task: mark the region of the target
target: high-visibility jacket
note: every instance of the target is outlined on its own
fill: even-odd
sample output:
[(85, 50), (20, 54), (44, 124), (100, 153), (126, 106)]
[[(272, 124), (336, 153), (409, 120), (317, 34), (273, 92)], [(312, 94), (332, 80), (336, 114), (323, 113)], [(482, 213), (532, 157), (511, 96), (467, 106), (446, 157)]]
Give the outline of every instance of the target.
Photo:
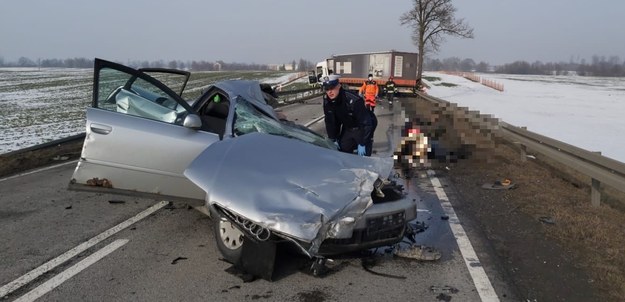
[(378, 96), (379, 88), (376, 82), (374, 81), (365, 81), (359, 90), (359, 93), (364, 95), (366, 105), (372, 106), (376, 107), (376, 97)]

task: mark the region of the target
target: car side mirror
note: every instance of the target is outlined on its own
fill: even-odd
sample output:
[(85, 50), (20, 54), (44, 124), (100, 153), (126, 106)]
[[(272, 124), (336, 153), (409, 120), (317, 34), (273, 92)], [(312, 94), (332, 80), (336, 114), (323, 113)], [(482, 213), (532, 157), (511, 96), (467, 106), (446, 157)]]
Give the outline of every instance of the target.
[(202, 124), (201, 118), (196, 114), (188, 114), (185, 118), (183, 124), (183, 126), (188, 128), (197, 129), (201, 128)]

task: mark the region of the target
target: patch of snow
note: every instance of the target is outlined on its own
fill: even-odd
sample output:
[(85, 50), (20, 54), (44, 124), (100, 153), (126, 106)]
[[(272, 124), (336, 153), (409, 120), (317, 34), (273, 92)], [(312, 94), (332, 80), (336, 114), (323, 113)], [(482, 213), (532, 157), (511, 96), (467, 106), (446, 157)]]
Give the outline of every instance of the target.
[[(525, 75), (477, 74), (484, 79), (492, 80), (504, 86), (505, 91), (501, 92), (458, 76), (449, 75), (441, 73), (427, 72), (424, 76), (438, 77), (442, 81), (430, 82), (424, 80), (430, 87), (428, 94), (457, 104), (462, 107), (467, 107), (471, 110), (476, 110), (517, 126), (525, 126), (530, 131), (544, 135), (590, 151), (599, 151), (605, 156), (625, 163), (625, 96), (625, 78), (607, 78), (568, 76), (539, 76)], [(443, 82), (458, 85), (454, 87), (441, 86)]]
[(294, 72), (292, 73), (288, 73), (283, 75), (279, 77), (267, 78), (257, 80), (261, 83), (267, 83), (271, 85), (283, 84), (292, 80), (296, 77), (298, 76), (298, 72)]

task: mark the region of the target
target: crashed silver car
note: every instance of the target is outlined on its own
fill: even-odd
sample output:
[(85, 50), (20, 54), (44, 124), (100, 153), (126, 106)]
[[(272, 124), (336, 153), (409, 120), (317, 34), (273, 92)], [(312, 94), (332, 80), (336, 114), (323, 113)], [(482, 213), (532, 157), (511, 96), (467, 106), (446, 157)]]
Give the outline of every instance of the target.
[[(362, 157), (337, 151), (333, 143), (307, 128), (279, 119), (258, 82), (237, 80), (220, 82), (212, 85), (196, 100), (186, 101), (181, 96), (189, 76), (187, 72), (161, 69), (138, 70), (96, 58), (94, 70), (94, 87), (92, 105), (87, 111), (86, 137), (80, 159), (70, 182), (70, 189), (74, 189), (155, 197), (160, 199), (203, 200), (213, 216), (217, 246), (225, 259), (233, 263), (240, 262), (247, 246), (275, 242), (290, 242), (311, 258), (397, 243), (402, 239), (408, 221), (416, 218), (416, 203), (402, 194), (400, 187), (386, 182), (383, 186), (384, 198), (372, 193), (378, 184), (392, 173), (393, 158)], [(172, 81), (175, 76), (181, 77), (180, 82)]]

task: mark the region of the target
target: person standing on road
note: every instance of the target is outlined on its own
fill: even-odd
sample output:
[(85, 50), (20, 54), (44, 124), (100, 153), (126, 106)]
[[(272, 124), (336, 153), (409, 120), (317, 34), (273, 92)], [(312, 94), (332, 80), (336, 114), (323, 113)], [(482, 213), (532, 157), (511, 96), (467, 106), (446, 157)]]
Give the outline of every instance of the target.
[(389, 105), (392, 105), (394, 95), (396, 87), (394, 86), (396, 85), (394, 81), (392, 75), (388, 80), (385, 85), (385, 92), (387, 96), (388, 102), (389, 100)]
[(379, 88), (377, 84), (373, 79), (373, 75), (368, 73), (368, 80), (363, 83), (359, 90), (360, 95), (365, 99), (365, 104), (368, 109), (373, 112), (376, 105), (376, 101), (378, 97), (379, 92)]
[(357, 154), (361, 156), (371, 156), (373, 136), (377, 124), (377, 120), (372, 112), (365, 107), (365, 103), (363, 99), (357, 95), (343, 89), (339, 83), (339, 75), (330, 75), (323, 78), (322, 86), (325, 92), (323, 99), (323, 106), (326, 130), (329, 138), (334, 141), (340, 151), (353, 154), (353, 150), (357, 150)]

